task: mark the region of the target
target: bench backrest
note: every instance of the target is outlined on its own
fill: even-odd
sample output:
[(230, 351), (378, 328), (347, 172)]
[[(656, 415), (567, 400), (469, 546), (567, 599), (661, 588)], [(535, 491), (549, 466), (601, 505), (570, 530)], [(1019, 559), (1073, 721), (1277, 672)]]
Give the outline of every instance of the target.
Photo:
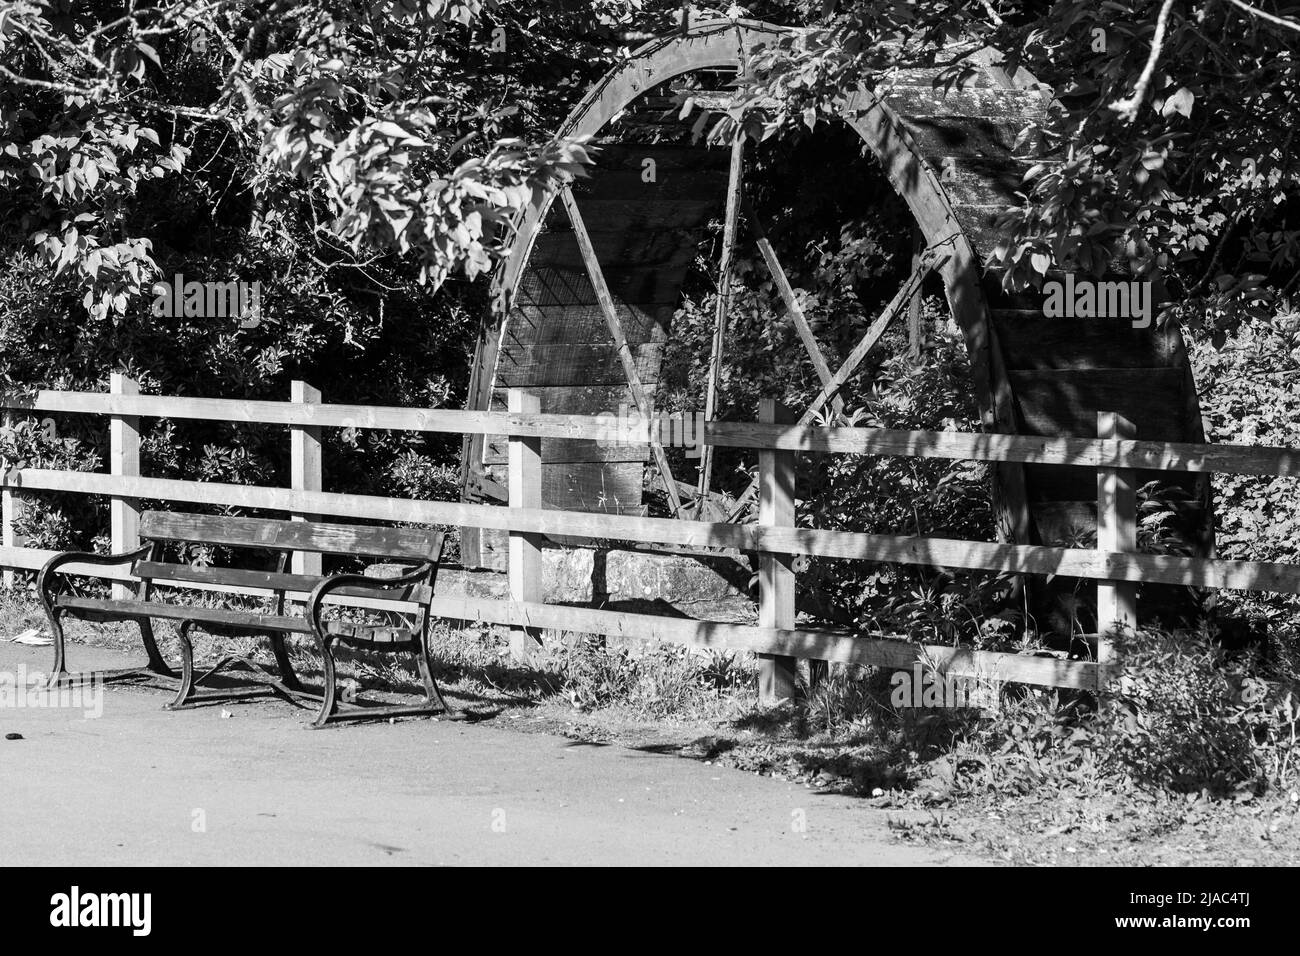
[(438, 561), (441, 556), (444, 532), (415, 528), (386, 528), (318, 522), (212, 516), (173, 512), (149, 511), (142, 516), (139, 534), (143, 540), (199, 542), (235, 547), (393, 558), (414, 561)]

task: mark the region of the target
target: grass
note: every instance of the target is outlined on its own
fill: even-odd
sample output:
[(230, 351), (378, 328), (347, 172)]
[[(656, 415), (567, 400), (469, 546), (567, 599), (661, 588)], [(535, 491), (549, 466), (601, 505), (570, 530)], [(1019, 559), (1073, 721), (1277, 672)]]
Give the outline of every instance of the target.
[[(750, 655), (724, 655), (668, 645), (617, 643), (576, 635), (553, 637), (525, 668), (510, 660), (507, 633), (492, 627), (452, 628), (440, 622), (431, 639), (436, 675), (451, 702), (475, 719), (493, 720), (512, 728), (669, 753), (853, 796), (896, 815), (898, 839), (969, 845), (1013, 862), (1035, 864), (1150, 862), (1300, 862), (1300, 636), (1276, 631), (1266, 645), (1228, 652), (1203, 633), (1143, 633), (1121, 648), (1128, 672), (1100, 712), (1088, 694), (1020, 688), (1004, 689), (993, 709), (912, 709), (893, 706), (889, 672), (844, 666), (795, 700), (768, 709), (757, 702), (757, 661)], [(340, 674), (364, 695), (386, 700), (418, 690), (416, 674), (405, 658), (340, 651)], [(70, 640), (124, 649), (140, 647), (136, 627), (69, 622)], [(195, 635), (197, 660), (225, 651), (271, 661), (266, 641)], [(10, 633), (46, 623), (29, 595), (0, 592), (0, 612)], [(308, 682), (320, 674), (310, 642), (291, 642), (294, 665)], [(156, 629), (165, 657), (177, 658), (174, 627), (164, 622)]]

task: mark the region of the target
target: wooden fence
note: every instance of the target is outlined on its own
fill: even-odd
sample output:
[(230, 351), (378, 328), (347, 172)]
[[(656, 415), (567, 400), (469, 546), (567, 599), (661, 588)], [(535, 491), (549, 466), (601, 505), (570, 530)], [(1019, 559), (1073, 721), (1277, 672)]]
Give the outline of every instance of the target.
[[(295, 381), (289, 402), (142, 396), (131, 380), (115, 374), (109, 393), (43, 391), (34, 396), (0, 395), (6, 415), (76, 413), (110, 417), (109, 473), (0, 467), (4, 510), (0, 568), (38, 569), (53, 552), (16, 546), (14, 537), (15, 489), (108, 496), (113, 551), (128, 551), (138, 543), (139, 500), (150, 499), (372, 521), (400, 521), (505, 530), (510, 535), (510, 601), (453, 596), (435, 598), (434, 611), (442, 617), (508, 626), (516, 655), (526, 656), (546, 629), (634, 637), (759, 653), (764, 697), (786, 696), (792, 689), (797, 659), (904, 668), (923, 657), (952, 673), (1047, 686), (1097, 689), (1106, 677), (1109, 633), (1135, 621), (1134, 584), (1141, 582), (1300, 594), (1300, 565), (1136, 554), (1136, 470), (1300, 476), (1300, 450), (1249, 446), (1161, 443), (1124, 438), (1126, 423), (1116, 415), (1101, 415), (1098, 440), (786, 425), (777, 406), (765, 401), (759, 423), (706, 422), (698, 440), (706, 445), (759, 451), (758, 523), (740, 524), (542, 509), (540, 439), (630, 440), (609, 418), (538, 413), (535, 397), (516, 390), (506, 413), (324, 404), (317, 390)], [(801, 528), (794, 523), (795, 459), (798, 452), (885, 455), (1089, 467), (1098, 469), (1098, 538), (1096, 550), (993, 543)], [(1100, 631), (1097, 660), (1085, 661), (909, 643), (836, 631), (795, 627), (795, 557), (800, 555), (1023, 574), (1071, 576), (1099, 581)], [(733, 549), (759, 553), (759, 625), (743, 625), (544, 604), (541, 589), (541, 547), (548, 536), (688, 549)], [(320, 432), (327, 427), (509, 436), (509, 507), (333, 493), (323, 491)], [(285, 425), (290, 429), (291, 488), (275, 488), (155, 478), (140, 475), (139, 422), (144, 417)], [(295, 570), (317, 571), (318, 556), (295, 555)], [(87, 574), (124, 580), (124, 570), (86, 567)]]

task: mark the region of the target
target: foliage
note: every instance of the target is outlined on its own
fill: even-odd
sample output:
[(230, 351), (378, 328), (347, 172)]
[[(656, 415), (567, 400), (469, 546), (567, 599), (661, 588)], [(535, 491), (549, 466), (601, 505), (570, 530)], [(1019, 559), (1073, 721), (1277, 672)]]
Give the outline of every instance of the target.
[(105, 3), (85, 10), (64, 2), (6, 4), (0, 26), (0, 55), (5, 56), (1, 182), (9, 211), (48, 265), (76, 274), (91, 316), (122, 315), (158, 272), (152, 239), (132, 214), (136, 195), (158, 181), (181, 177), (197, 150), (200, 163), (220, 161), (244, 181), (253, 210), (252, 230), (278, 230), (284, 221), (308, 215), (316, 233), (354, 255), (392, 250), (412, 257), (420, 280), (438, 286), (458, 267), (471, 277), (487, 269), (508, 233), (498, 227), (549, 183), (572, 174), (588, 158), (577, 144), (549, 143), (536, 148), (509, 139), (467, 155), (467, 140), (447, 121), (445, 76), (458, 51), (450, 38), (493, 4), (492, 0), (388, 0), (379, 4), (187, 3), (119, 9)]
[(649, 718), (681, 717), (698, 708), (702, 699), (752, 683), (753, 672), (738, 663), (733, 655), (714, 653), (702, 655), (677, 645), (663, 644), (635, 653), (627, 647), (608, 648), (602, 638), (588, 638), (548, 655), (547, 665), (557, 670), (562, 681), (561, 690), (576, 710), (591, 710), (618, 705)]
[[(510, 213), (585, 162), (583, 147), (550, 140), (574, 100), (624, 51), (633, 17), (653, 25), (663, 4), (624, 0), (537, 6), (496, 0), (385, 0), (381, 3), (179, 2), (143, 6), (25, 1), (0, 3), (0, 239), (7, 254), (0, 268), (0, 386), (106, 390), (109, 371), (126, 371), (147, 393), (284, 400), (295, 377), (320, 388), (326, 401), (436, 408), (463, 401), (474, 338), (488, 305), (482, 274), (508, 242)], [(277, 427), (145, 420), (142, 452), (146, 475), (287, 484), (287, 443)], [(460, 444), (438, 437), (332, 429), (325, 431), (326, 488), (338, 491), (454, 497), (451, 474)], [(262, 320), (249, 326), (231, 317), (156, 315), (152, 284), (178, 275), (187, 280), (260, 282)], [(104, 524), (101, 499), (31, 495), (27, 510), (34, 545), (89, 547)], [(90, 468), (107, 453), (103, 423), (77, 416), (55, 416), (58, 436), (76, 440), (78, 467)], [(46, 452), (19, 430), (11, 458), (46, 462)]]
[[(992, 541), (995, 537), (989, 470), (981, 463), (909, 457), (861, 456), (832, 456), (809, 461), (799, 477), (806, 492), (797, 520), (804, 526), (885, 534), (913, 534), (965, 540)], [(1010, 585), (999, 576), (963, 573), (935, 573), (898, 565), (856, 562), (848, 568), (841, 562), (813, 559), (800, 581), (828, 605), (845, 610), (860, 627), (946, 643), (964, 639), (987, 647), (1012, 637), (1014, 616), (1004, 608)], [(877, 370), (869, 391), (850, 419), (863, 427), (912, 430), (969, 431), (978, 427), (965, 348), (955, 328), (938, 326), (919, 364), (909, 359), (898, 338)], [(927, 307), (927, 324), (935, 323), (936, 303)]]
[[(1244, 325), (1218, 348), (1205, 338), (1192, 342), (1191, 353), (1209, 442), (1300, 448), (1300, 315), (1286, 302), (1269, 321)], [(1248, 560), (1295, 562), (1300, 558), (1300, 501), (1297, 478), (1218, 474), (1212, 479), (1216, 514), (1216, 541), (1221, 557)], [(1230, 602), (1243, 605), (1255, 614), (1281, 622), (1298, 607), (1295, 597), (1233, 595)]]
[(1232, 655), (1202, 632), (1144, 631), (1126, 641), (1122, 651), (1125, 675), (1106, 695), (1103, 708), (1097, 712), (1086, 699), (1066, 692), (1030, 691), (1004, 698), (1000, 712), (985, 720), (971, 722), (969, 715), (954, 713), (944, 718), (948, 730), (929, 737), (947, 756), (958, 790), (1014, 794), (1069, 789), (1088, 794), (1105, 787), (1120, 793), (1140, 789), (1230, 797), (1293, 787), (1297, 778), (1296, 747), (1300, 724), (1300, 689), (1293, 652), (1281, 641), (1270, 650), (1281, 659), (1265, 660), (1258, 651)]
[[(745, 100), (732, 114), (764, 137), (795, 126), (813, 127), (838, 112), (858, 86), (886, 90), (896, 69), (919, 66), (940, 67), (939, 85), (956, 82), (971, 68), (958, 61), (986, 45), (1003, 52), (1008, 73), (1022, 66), (1057, 94), (1044, 122), (1021, 133), (1022, 154), (1035, 162), (1025, 175), (1023, 205), (1006, 213), (998, 261), (1010, 289), (1040, 283), (1051, 267), (1102, 274), (1118, 259), (1137, 275), (1160, 278), (1178, 304), (1169, 310), (1187, 325), (1225, 330), (1265, 314), (1270, 302), (1294, 290), (1300, 249), (1293, 223), (1298, 196), (1294, 148), (1297, 72), (1300, 68), (1300, 4), (1274, 3), (1268, 17), (1244, 3), (1215, 2), (1175, 5), (1166, 0), (957, 3), (939, 0), (902, 3), (850, 0), (842, 3), (800, 5), (810, 30), (781, 39), (753, 62)], [(722, 122), (713, 135), (727, 137), (733, 126)]]

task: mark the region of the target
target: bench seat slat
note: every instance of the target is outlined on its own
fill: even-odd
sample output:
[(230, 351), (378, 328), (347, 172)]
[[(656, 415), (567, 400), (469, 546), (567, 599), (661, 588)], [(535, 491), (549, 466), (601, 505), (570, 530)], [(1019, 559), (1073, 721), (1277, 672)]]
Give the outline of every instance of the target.
[(374, 556), (415, 560), (434, 560), (440, 555), (443, 532), (418, 528), (386, 528), (330, 523), (198, 515), (189, 513), (149, 511), (142, 516), (140, 534), (143, 539), (161, 541), (196, 541), (232, 547), (264, 548), (274, 550)]
[(310, 625), (304, 618), (186, 605), (175, 605), (148, 601), (90, 598), (59, 595), (55, 602), (57, 607), (120, 618), (157, 618), (225, 625), (247, 629), (292, 633), (311, 633)]
[[(205, 584), (214, 586), (260, 588), (275, 591), (309, 592), (324, 579), (320, 576), (224, 568), (206, 568), (162, 562), (138, 561), (133, 568), (133, 573), (139, 577), (182, 586), (187, 583)], [(386, 590), (373, 589), (361, 586), (345, 586), (332, 591), (333, 595), (380, 598), (386, 600), (428, 603), (432, 596), (432, 590), (426, 585), (409, 585), (401, 588)], [(383, 578), (376, 577), (376, 583), (382, 582)]]

